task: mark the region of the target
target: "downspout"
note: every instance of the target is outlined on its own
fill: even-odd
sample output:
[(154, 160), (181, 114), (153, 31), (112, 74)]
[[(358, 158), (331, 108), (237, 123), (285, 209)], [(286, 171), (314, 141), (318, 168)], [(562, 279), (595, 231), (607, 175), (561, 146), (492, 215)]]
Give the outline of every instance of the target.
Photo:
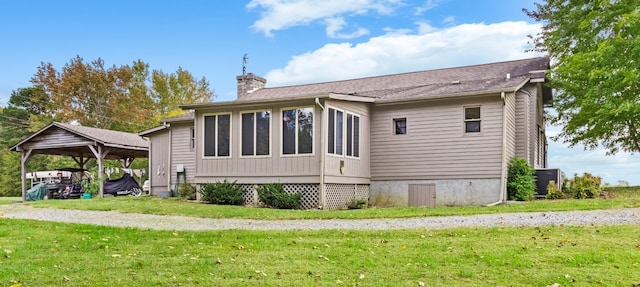
[(496, 202), (485, 205), (488, 206), (494, 206), (506, 201), (507, 197), (506, 186), (506, 163), (505, 159), (506, 155), (506, 130), (507, 132), (506, 125), (506, 99), (505, 101), (506, 96), (505, 92), (501, 92), (500, 96), (503, 104), (502, 113), (502, 141), (501, 164), (501, 168), (500, 191), (500, 199)]
[(315, 98), (315, 103), (322, 109), (320, 143), (319, 153), (320, 159), (320, 171), (319, 194), (319, 209), (324, 209), (325, 197), (325, 165), (324, 142), (325, 127), (324, 120), (324, 113), (325, 107), (320, 103), (319, 98)]
[(169, 129), (169, 135), (168, 154), (167, 167), (168, 171), (168, 175), (166, 175), (167, 179), (167, 186), (169, 193), (170, 191), (170, 196), (174, 196), (174, 192), (171, 188), (171, 169), (172, 171), (171, 161), (172, 155), (171, 157), (172, 143), (172, 129)]
[(505, 92), (501, 92), (501, 97), (503, 105), (503, 116), (502, 121), (503, 125), (502, 134), (502, 157), (501, 182), (500, 186), (501, 193), (501, 197), (500, 202), (507, 201), (507, 192), (506, 188), (507, 174), (506, 167), (507, 169), (506, 152), (507, 139), (506, 134), (507, 130), (506, 103), (506, 96)]

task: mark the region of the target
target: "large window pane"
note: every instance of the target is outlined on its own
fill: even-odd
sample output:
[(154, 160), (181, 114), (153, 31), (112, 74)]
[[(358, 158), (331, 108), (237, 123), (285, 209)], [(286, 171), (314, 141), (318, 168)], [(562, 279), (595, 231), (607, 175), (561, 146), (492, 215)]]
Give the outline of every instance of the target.
[(353, 156), (353, 117), (351, 114), (347, 114), (347, 121), (346, 126), (347, 124), (346, 133), (346, 155), (349, 156)]
[(335, 110), (330, 108), (328, 110), (328, 133), (327, 148), (328, 148), (327, 152), (331, 154), (335, 153)]
[(204, 156), (214, 156), (216, 155), (215, 151), (216, 147), (215, 143), (216, 127), (215, 125), (216, 121), (216, 116), (205, 116), (204, 119)]
[(341, 111), (337, 111), (336, 114), (336, 131), (335, 135), (336, 143), (336, 149), (335, 153), (339, 155), (343, 155), (343, 112)]
[(298, 118), (298, 154), (307, 154), (313, 152), (313, 108), (302, 108), (298, 109), (299, 113)]
[(218, 115), (218, 156), (230, 156), (230, 115)]
[(354, 116), (354, 120), (353, 125), (354, 129), (353, 134), (353, 156), (355, 157), (359, 157), (359, 132), (360, 128), (359, 123), (359, 118), (358, 116)]
[(254, 113), (246, 113), (242, 115), (242, 156), (250, 155), (254, 155)]
[(270, 155), (270, 111), (265, 111), (256, 113), (256, 155)]
[(283, 110), (282, 115), (282, 150), (283, 154), (296, 154), (295, 146), (296, 147), (295, 141), (296, 143), (296, 122), (297, 124), (296, 115), (296, 109), (290, 110)]

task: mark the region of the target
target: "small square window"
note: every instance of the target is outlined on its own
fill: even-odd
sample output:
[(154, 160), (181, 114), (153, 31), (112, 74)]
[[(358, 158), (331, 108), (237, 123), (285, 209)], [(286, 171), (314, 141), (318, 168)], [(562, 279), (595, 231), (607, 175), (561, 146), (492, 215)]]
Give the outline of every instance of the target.
[(465, 133), (479, 133), (481, 130), (481, 111), (480, 107), (465, 107), (464, 110)]
[(394, 127), (394, 134), (397, 135), (403, 135), (407, 133), (407, 123), (406, 118), (396, 118), (398, 119), (393, 119)]

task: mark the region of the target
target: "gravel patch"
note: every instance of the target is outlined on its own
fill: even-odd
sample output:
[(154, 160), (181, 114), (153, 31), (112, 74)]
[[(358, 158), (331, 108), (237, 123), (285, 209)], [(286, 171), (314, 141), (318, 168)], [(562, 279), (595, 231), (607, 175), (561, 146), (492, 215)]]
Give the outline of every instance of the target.
[(0, 218), (29, 219), (36, 220), (135, 228), (162, 230), (224, 230), (235, 229), (258, 230), (315, 230), (338, 229), (368, 230), (409, 229), (417, 228), (438, 229), (457, 227), (538, 226), (569, 225), (577, 226), (594, 225), (608, 225), (625, 224), (640, 225), (640, 208), (635, 208), (608, 210), (552, 212), (510, 213), (464, 216), (452, 216), (397, 219), (365, 219), (349, 220), (339, 219), (317, 220), (263, 220), (241, 219), (219, 219), (166, 215), (157, 215), (122, 213), (114, 211), (94, 211), (35, 208), (18, 204), (0, 205)]

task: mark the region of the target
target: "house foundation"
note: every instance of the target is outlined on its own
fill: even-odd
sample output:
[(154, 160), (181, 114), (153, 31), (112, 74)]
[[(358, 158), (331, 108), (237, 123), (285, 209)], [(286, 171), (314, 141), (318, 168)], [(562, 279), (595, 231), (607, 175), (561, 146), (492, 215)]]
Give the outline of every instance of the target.
[(410, 201), (410, 185), (429, 185), (434, 192), (433, 196), (433, 206), (455, 206), (484, 205), (494, 203), (500, 201), (500, 178), (494, 179), (463, 179), (441, 180), (406, 180), (384, 181), (371, 181), (369, 203), (374, 206), (385, 207), (416, 206), (424, 206)]

